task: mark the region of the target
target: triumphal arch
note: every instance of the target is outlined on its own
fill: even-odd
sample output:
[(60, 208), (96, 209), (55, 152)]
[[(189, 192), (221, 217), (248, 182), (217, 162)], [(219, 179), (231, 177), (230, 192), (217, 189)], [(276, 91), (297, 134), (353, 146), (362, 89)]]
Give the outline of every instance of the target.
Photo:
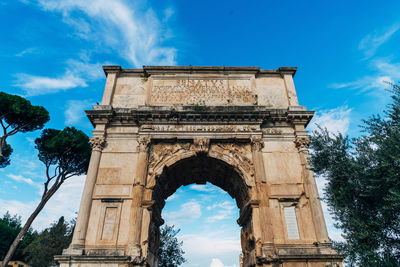
[(236, 222), (241, 226), (241, 241), (244, 267), (289, 266), (320, 267), (341, 265), (341, 257), (331, 247), (316, 185), (308, 160), (308, 138), (305, 128), (315, 113), (299, 105), (293, 80), (297, 68), (283, 67), (275, 70), (263, 70), (257, 67), (212, 67), (146, 66), (141, 69), (123, 69), (119, 66), (103, 66), (104, 71), (107, 77), (102, 102), (86, 113), (95, 128), (91, 141), (93, 149), (72, 243), (57, 259), (62, 267), (73, 266), (154, 267), (158, 265), (159, 227), (164, 223), (161, 214), (166, 199), (182, 185), (211, 183), (225, 190), (236, 202), (241, 215)]

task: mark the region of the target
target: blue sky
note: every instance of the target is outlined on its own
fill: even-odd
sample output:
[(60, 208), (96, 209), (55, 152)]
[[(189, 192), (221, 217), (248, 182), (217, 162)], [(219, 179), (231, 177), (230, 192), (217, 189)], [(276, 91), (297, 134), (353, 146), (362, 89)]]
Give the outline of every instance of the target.
[[(380, 112), (390, 99), (384, 81), (400, 82), (399, 46), (400, 34), (399, 1), (248, 1), (134, 1), (21, 0), (0, 2), (1, 35), (0, 40), (0, 90), (25, 96), (34, 104), (45, 106), (52, 118), (46, 127), (58, 128), (73, 125), (91, 134), (91, 126), (83, 111), (100, 102), (105, 81), (101, 65), (116, 64), (126, 68), (139, 68), (143, 65), (188, 65), (255, 66), (271, 70), (280, 66), (295, 66), (299, 68), (294, 80), (300, 103), (317, 112), (312, 125), (319, 123), (331, 130), (358, 136), (361, 119)], [(189, 261), (185, 266), (206, 266), (217, 267), (238, 265), (239, 229), (235, 224), (238, 215), (233, 202), (227, 194), (215, 187), (207, 185), (182, 187), (167, 203), (163, 213), (168, 223), (173, 223), (182, 229), (180, 236), (183, 240)], [(39, 199), (44, 168), (37, 158), (32, 141), (39, 135), (39, 131), (14, 136), (7, 141), (14, 147), (11, 166), (0, 170), (0, 214), (8, 210), (26, 217)], [(78, 208), (84, 177), (73, 177), (55, 196), (33, 225), (41, 230), (62, 215), (72, 219)], [(332, 219), (327, 215), (331, 238), (340, 240), (340, 232), (334, 229)], [(180, 210), (192, 216), (176, 216)], [(321, 177), (318, 181), (321, 190), (325, 181)], [(202, 246), (208, 242), (213, 246)]]

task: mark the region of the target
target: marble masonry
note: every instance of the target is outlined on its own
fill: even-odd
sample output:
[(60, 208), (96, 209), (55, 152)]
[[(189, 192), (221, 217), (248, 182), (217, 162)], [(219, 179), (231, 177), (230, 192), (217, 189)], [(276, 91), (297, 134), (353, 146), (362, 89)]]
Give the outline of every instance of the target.
[(123, 69), (119, 66), (103, 66), (107, 78), (101, 104), (86, 112), (95, 129), (91, 141), (93, 150), (72, 242), (68, 249), (56, 258), (62, 267), (110, 266), (115, 267), (154, 267), (158, 265), (159, 228), (163, 223), (161, 212), (167, 198), (183, 185), (212, 183), (229, 193), (235, 200), (240, 213), (237, 223), (241, 226), (241, 243), (244, 267), (291, 266), (311, 267), (342, 266), (342, 258), (331, 246), (314, 177), (308, 162), (308, 137), (305, 128), (315, 113), (299, 105), (293, 80), (297, 68), (284, 67), (274, 70), (263, 70), (257, 67), (145, 66), (141, 69)]

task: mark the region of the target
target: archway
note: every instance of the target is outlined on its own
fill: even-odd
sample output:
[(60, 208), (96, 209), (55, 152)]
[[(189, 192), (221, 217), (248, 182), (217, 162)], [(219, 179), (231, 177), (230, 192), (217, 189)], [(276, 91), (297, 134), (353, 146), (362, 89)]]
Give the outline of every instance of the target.
[[(151, 147), (150, 158), (150, 166), (155, 166), (159, 165), (157, 175), (150, 169), (148, 180), (152, 193), (146, 201), (152, 202), (151, 215), (151, 220), (149, 223), (149, 242), (147, 259), (154, 259), (150, 264), (157, 267), (157, 259), (156, 257), (159, 244), (159, 227), (165, 222), (161, 217), (162, 208), (164, 208), (165, 200), (170, 196), (181, 186), (192, 184), (204, 184), (208, 182), (220, 188), (228, 193), (236, 202), (241, 214), (245, 214), (251, 199), (252, 192), (251, 181), (246, 181), (246, 174), (242, 172), (246, 163), (246, 155), (242, 154), (239, 160), (218, 151), (217, 147), (224, 148), (224, 145), (216, 144), (211, 147), (209, 143), (200, 145), (200, 149), (194, 150), (189, 148), (193, 148), (196, 144), (180, 144), (184, 149), (175, 149), (174, 153), (170, 152), (160, 160), (160, 151), (166, 151), (171, 145), (167, 143), (156, 143)], [(242, 251), (245, 261), (249, 261), (250, 254), (255, 248), (253, 231), (251, 223), (251, 216), (247, 216), (246, 220), (238, 220), (242, 227), (241, 234), (241, 241)], [(250, 145), (247, 143), (236, 144), (238, 152), (243, 147)], [(197, 143), (198, 148), (201, 142), (201, 141)], [(233, 161), (237, 164), (232, 165)], [(157, 160), (160, 162), (154, 164)]]

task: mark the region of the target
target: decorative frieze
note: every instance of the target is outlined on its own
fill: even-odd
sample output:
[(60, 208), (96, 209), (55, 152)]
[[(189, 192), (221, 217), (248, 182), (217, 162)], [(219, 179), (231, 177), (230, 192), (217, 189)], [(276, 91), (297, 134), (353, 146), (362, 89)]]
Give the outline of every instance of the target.
[(167, 125), (144, 125), (140, 126), (139, 130), (143, 132), (149, 131), (154, 132), (170, 132), (168, 133), (175, 132), (251, 132), (260, 130), (259, 125), (192, 125), (172, 124)]

